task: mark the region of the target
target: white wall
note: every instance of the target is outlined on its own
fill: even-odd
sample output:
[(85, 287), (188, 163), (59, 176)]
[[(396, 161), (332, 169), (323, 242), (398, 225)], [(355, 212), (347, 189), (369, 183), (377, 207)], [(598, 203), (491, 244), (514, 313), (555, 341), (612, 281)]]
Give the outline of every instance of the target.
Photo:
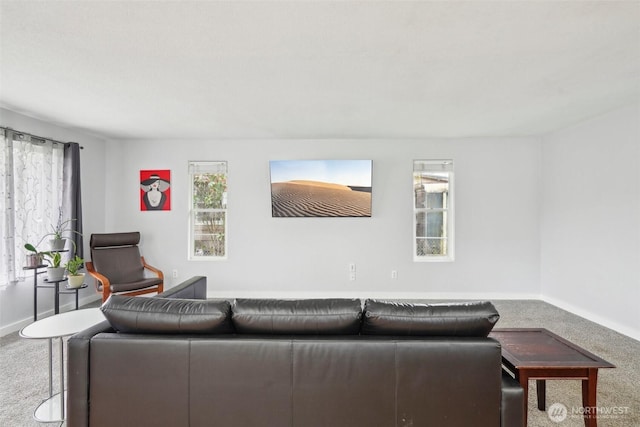
[[(63, 141), (77, 141), (83, 145), (82, 160), (85, 242), (92, 232), (141, 230), (144, 255), (167, 273), (169, 287), (193, 275), (208, 275), (210, 291), (217, 296), (353, 296), (437, 298), (539, 298), (640, 339), (637, 303), (640, 296), (640, 106), (632, 106), (540, 138), (501, 138), (442, 140), (327, 140), (313, 141), (263, 140), (229, 141), (107, 141), (0, 109), (0, 125)], [(271, 218), (268, 161), (275, 159), (318, 159), (323, 158), (361, 158), (374, 160), (373, 218)], [(412, 159), (454, 158), (456, 174), (456, 261), (452, 263), (416, 263), (412, 262), (411, 179)], [(187, 160), (227, 160), (229, 164), (229, 260), (217, 262), (187, 261)], [(138, 189), (139, 169), (172, 169), (173, 210), (167, 212), (139, 212)], [(31, 321), (33, 292), (31, 279), (0, 291), (0, 335), (16, 330)], [(52, 299), (42, 289), (38, 305), (41, 315), (52, 310)], [(357, 263), (357, 281), (349, 282), (347, 264)], [(97, 298), (91, 288), (80, 292), (85, 300)], [(397, 280), (390, 279), (391, 269), (399, 271)], [(62, 296), (62, 304), (71, 304), (71, 296)], [(179, 271), (178, 279), (170, 278), (173, 268)]]
[(544, 137), (542, 146), (541, 287), (545, 300), (640, 340), (640, 311), (637, 306), (640, 299), (640, 105), (634, 105)]
[[(88, 236), (93, 232), (104, 230), (105, 212), (105, 204), (103, 196), (107, 177), (105, 177), (105, 141), (83, 133), (66, 129), (4, 109), (0, 109), (0, 125), (6, 127), (63, 142), (71, 141), (80, 143), (84, 148), (81, 152), (82, 193), (83, 201), (83, 222), (86, 254), (88, 259)], [(0, 336), (18, 330), (33, 320), (33, 278), (30, 274), (25, 281), (5, 287), (0, 287)], [(53, 312), (53, 290), (47, 289), (38, 289), (38, 305), (39, 317)], [(96, 299), (97, 294), (93, 288), (89, 287), (80, 291), (80, 299), (85, 302)], [(72, 308), (75, 304), (73, 295), (61, 295), (60, 300), (60, 306)], [(42, 274), (38, 280), (43, 279)]]
[[(280, 140), (216, 141), (119, 141), (108, 144), (107, 227), (109, 231), (142, 231), (142, 251), (149, 262), (163, 269), (170, 286), (193, 275), (206, 275), (209, 280), (209, 291), (218, 296), (262, 296), (283, 297), (306, 296), (346, 296), (481, 298), (539, 298), (539, 140), (535, 138), (453, 140), (331, 140), (309, 141)], [(272, 218), (270, 204), (269, 159), (373, 159), (373, 218)], [(412, 159), (454, 158), (456, 175), (456, 260), (452, 263), (413, 263), (412, 258)], [(187, 261), (187, 164), (188, 160), (227, 160), (229, 168), (229, 260), (215, 262)], [(170, 169), (172, 173), (172, 211), (139, 211), (139, 173), (140, 169)], [(347, 265), (351, 262), (357, 263), (357, 281), (349, 282)], [(173, 268), (180, 272), (177, 281), (170, 278)], [(398, 271), (398, 279), (391, 280), (391, 269)]]

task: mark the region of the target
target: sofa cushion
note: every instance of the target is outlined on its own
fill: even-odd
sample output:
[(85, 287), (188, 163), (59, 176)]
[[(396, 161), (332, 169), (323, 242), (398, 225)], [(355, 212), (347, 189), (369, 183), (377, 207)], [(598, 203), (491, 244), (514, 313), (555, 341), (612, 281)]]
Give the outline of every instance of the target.
[(117, 331), (135, 333), (173, 334), (178, 333), (213, 334), (225, 334), (234, 332), (230, 317), (230, 305), (229, 301), (213, 300), (202, 300), (134, 297), (117, 295), (111, 295), (101, 308), (106, 318)]
[(316, 299), (294, 300), (244, 299), (237, 299), (232, 308), (232, 318), (236, 331), (240, 333), (263, 334), (311, 334), (315, 335), (358, 334), (360, 329), (362, 313), (361, 301), (354, 299)]
[(499, 315), (493, 304), (487, 301), (479, 302), (438, 304), (429, 305), (425, 304), (412, 304), (380, 301), (368, 299), (365, 303), (363, 318), (362, 333), (373, 335), (401, 335), (424, 336), (463, 336), (486, 337), (499, 319)]

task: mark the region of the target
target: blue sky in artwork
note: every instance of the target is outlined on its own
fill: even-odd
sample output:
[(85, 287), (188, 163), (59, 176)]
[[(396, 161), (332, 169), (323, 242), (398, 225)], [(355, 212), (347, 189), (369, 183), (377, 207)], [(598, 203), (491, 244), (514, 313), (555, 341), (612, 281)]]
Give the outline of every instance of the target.
[(293, 180), (310, 180), (352, 186), (371, 187), (372, 169), (372, 160), (283, 160), (283, 161), (270, 161), (271, 183), (292, 181)]

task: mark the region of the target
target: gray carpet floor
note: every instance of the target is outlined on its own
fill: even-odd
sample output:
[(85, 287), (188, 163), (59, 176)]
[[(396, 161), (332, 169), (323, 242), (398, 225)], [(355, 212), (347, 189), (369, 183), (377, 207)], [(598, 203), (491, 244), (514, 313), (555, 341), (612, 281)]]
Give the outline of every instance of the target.
[[(544, 327), (616, 365), (616, 369), (600, 369), (598, 380), (598, 407), (605, 409), (614, 408), (617, 414), (599, 417), (598, 423), (599, 427), (640, 427), (640, 342), (630, 338), (541, 301), (508, 301), (493, 301), (501, 315), (497, 327)], [(46, 340), (28, 340), (19, 338), (16, 332), (0, 338), (0, 427), (26, 427), (43, 425), (34, 421), (32, 417), (35, 407), (48, 396), (48, 352)], [(535, 382), (531, 381), (529, 387), (529, 405), (528, 418), (530, 427), (580, 427), (585, 425), (580, 416), (572, 414), (572, 409), (581, 407), (581, 382), (577, 380), (547, 380), (547, 407), (555, 403), (562, 403), (569, 411), (567, 418), (559, 423), (551, 420), (546, 412), (537, 410), (535, 387)], [(54, 388), (59, 380), (56, 376), (58, 360), (54, 357)], [(54, 356), (58, 354), (57, 346), (54, 342)]]

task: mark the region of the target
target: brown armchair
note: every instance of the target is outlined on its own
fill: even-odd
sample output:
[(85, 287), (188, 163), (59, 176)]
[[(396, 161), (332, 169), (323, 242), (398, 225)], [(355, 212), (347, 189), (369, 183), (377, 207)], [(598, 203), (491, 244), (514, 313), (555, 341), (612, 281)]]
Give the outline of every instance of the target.
[[(96, 279), (96, 290), (102, 294), (102, 302), (106, 301), (112, 293), (132, 296), (163, 291), (163, 273), (158, 269), (147, 264), (140, 254), (138, 246), (140, 239), (140, 232), (128, 232), (124, 233), (92, 234), (90, 239), (91, 261), (86, 261), (86, 271)], [(155, 277), (145, 277), (145, 270), (155, 273)]]

